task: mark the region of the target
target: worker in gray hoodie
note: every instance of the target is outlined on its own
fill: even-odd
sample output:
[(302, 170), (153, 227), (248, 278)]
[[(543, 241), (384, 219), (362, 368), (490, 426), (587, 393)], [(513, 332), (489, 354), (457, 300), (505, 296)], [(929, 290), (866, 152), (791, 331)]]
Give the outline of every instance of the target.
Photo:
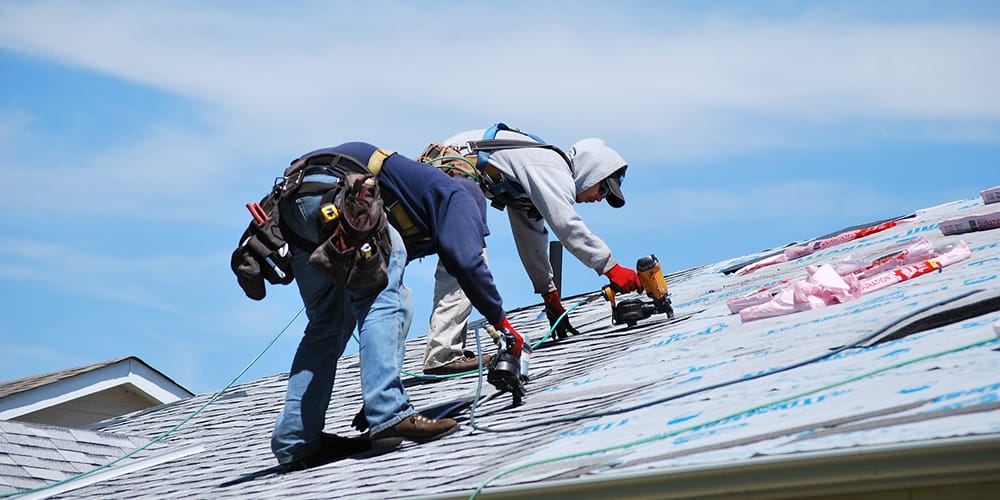
[[(442, 144), (470, 160), (477, 155), (474, 141), (494, 139), (520, 141), (521, 146), (479, 153), (477, 170), (471, 174), (484, 176), (486, 195), (497, 208), (506, 209), (519, 256), (536, 293), (542, 296), (551, 325), (566, 313), (553, 280), (553, 273), (548, 255), (548, 226), (565, 248), (583, 264), (608, 278), (613, 286), (625, 293), (641, 288), (634, 270), (622, 266), (613, 258), (610, 247), (588, 228), (573, 204), (606, 201), (614, 208), (622, 207), (625, 201), (620, 188), (628, 165), (625, 160), (601, 139), (591, 138), (580, 140), (565, 152), (543, 143), (537, 136), (520, 132), (501, 123), (490, 129), (463, 132), (446, 139)], [(424, 374), (445, 375), (476, 369), (479, 363), (475, 355), (464, 350), (468, 317), (471, 313), (471, 304), (456, 280), (439, 263), (435, 276), (434, 308), (431, 318), (423, 366)], [(555, 333), (559, 337), (577, 333), (566, 317), (557, 324)], [(470, 169), (448, 168), (448, 172), (456, 175)], [(528, 141), (536, 143), (538, 147), (523, 145)]]

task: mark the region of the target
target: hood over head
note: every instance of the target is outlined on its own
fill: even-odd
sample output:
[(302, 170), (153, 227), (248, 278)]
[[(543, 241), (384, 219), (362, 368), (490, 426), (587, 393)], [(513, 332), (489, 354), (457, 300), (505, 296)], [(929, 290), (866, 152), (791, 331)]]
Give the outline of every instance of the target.
[(588, 138), (576, 142), (567, 153), (573, 164), (573, 169), (576, 191), (577, 195), (610, 177), (615, 176), (613, 180), (608, 183), (610, 188), (606, 197), (610, 205), (617, 208), (624, 205), (624, 198), (621, 193), (617, 175), (623, 175), (628, 164), (618, 153), (607, 145), (601, 138)]

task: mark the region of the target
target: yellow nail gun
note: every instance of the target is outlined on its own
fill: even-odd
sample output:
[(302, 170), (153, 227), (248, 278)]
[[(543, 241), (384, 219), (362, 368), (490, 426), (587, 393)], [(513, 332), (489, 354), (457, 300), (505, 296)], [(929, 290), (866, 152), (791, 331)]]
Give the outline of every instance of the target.
[(612, 285), (607, 285), (602, 288), (604, 298), (610, 302), (612, 313), (612, 320), (614, 324), (625, 324), (630, 328), (636, 325), (638, 321), (657, 313), (665, 313), (669, 319), (674, 319), (674, 313), (668, 293), (668, 287), (659, 262), (655, 255), (651, 254), (637, 260), (636, 271), (643, 290), (653, 301), (645, 302), (639, 299), (629, 299), (616, 303), (615, 296), (617, 292)]

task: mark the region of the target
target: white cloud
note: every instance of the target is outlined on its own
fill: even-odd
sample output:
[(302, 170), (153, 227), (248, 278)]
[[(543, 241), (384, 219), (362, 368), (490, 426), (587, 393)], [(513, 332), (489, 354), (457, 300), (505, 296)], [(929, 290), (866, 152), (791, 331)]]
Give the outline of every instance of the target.
[[(129, 252), (122, 242), (105, 242), (111, 247), (90, 251), (72, 243), (62, 242), (56, 243), (31, 239), (8, 239), (0, 240), (0, 257), (9, 264), (0, 269), (0, 277), (7, 281), (20, 281), (54, 287), (64, 293), (98, 298), (147, 309), (166, 312), (180, 316), (186, 316), (183, 296), (168, 297), (162, 293), (166, 288), (193, 288), (217, 267), (224, 259), (161, 254), (145, 255), (149, 252)], [(123, 256), (109, 256), (116, 253)]]
[(5, 5), (0, 23), (0, 45), (82, 66), (180, 94), (216, 107), (221, 120), (256, 121), (257, 132), (279, 142), (304, 137), (317, 145), (334, 136), (383, 138), (415, 148), (427, 141), (427, 123), (473, 124), (507, 116), (539, 128), (555, 129), (561, 143), (595, 133), (663, 140), (669, 155), (720, 153), (798, 141), (799, 130), (858, 120), (1000, 120), (1000, 65), (1000, 27), (995, 23), (883, 24), (815, 14), (775, 21), (736, 17), (721, 11), (681, 27), (665, 9), (628, 12), (610, 5), (568, 10), (515, 3), (504, 9), (482, 4), (462, 4), (465, 19), (489, 19), (489, 25), (468, 37), (447, 22), (457, 15), (454, 5), (439, 2), (415, 7), (406, 3), (319, 3), (259, 10), (196, 3), (142, 4), (114, 2), (104, 4), (44, 3)]
[[(358, 139), (387, 145), (409, 154), (459, 128), (483, 126), (499, 118), (531, 129), (556, 144), (567, 145), (584, 136), (603, 136), (633, 162), (662, 165), (684, 157), (715, 156), (769, 149), (805, 149), (903, 136), (942, 141), (996, 142), (1000, 136), (1000, 25), (994, 22), (885, 24), (815, 13), (775, 21), (718, 11), (700, 18), (684, 17), (665, 8), (636, 11), (599, 4), (570, 10), (547, 4), (462, 4), (462, 16), (488, 21), (474, 36), (465, 36), (447, 21), (457, 16), (453, 5), (438, 3), (417, 6), (404, 2), (294, 4), (260, 8), (238, 4), (106, 2), (102, 3), (36, 2), (0, 5), (0, 47), (87, 68), (189, 98), (200, 105), (200, 123), (160, 123), (152, 116), (147, 135), (95, 151), (66, 151), (64, 163), (33, 164), (29, 156), (3, 162), (5, 175), (48, 186), (44, 196), (36, 190), (18, 191), (5, 198), (3, 209), (29, 208), (86, 192), (102, 202), (78, 206), (82, 214), (139, 214), (149, 206), (170, 207), (141, 217), (226, 223), (238, 215), (232, 185), (272, 175), (293, 156), (312, 148)], [(24, 136), (31, 116), (23, 111), (5, 118), (0, 135), (58, 150), (58, 141)], [(241, 191), (237, 199), (260, 195)]]
[[(45, 143), (45, 149), (26, 154), (33, 149), (23, 146), (0, 165), (4, 178), (17, 179), (20, 186), (44, 186), (44, 189), (14, 189), (0, 200), (0, 208), (30, 217), (64, 209), (66, 203), (71, 203), (73, 217), (116, 216), (123, 225), (140, 220), (163, 225), (166, 231), (190, 220), (210, 224), (231, 223), (234, 215), (245, 215), (240, 201), (256, 201), (266, 192), (270, 179), (279, 173), (291, 155), (269, 156), (269, 147), (256, 145), (238, 128), (218, 129), (209, 134), (202, 130), (194, 130), (154, 124), (149, 133), (134, 141), (115, 143), (103, 149), (89, 151), (66, 147), (53, 140), (46, 141), (39, 137), (25, 141), (29, 143)], [(260, 189), (245, 191), (245, 187), (252, 178)]]
[[(0, 49), (40, 60), (73, 66), (169, 93), (184, 102), (186, 122), (138, 110), (139, 131), (97, 130), (100, 146), (61, 142), (62, 129), (10, 100), (0, 112), (0, 177), (19, 180), (0, 200), (0, 211), (13, 215), (0, 242), (0, 279), (13, 295), (24, 282), (55, 293), (80, 293), (112, 304), (96, 316), (132, 311), (178, 321), (137, 332), (164, 346), (193, 331), (213, 333), (193, 340), (195, 350), (211, 353), (213, 370), (226, 355), (248, 355), (232, 339), (264, 339), (300, 306), (294, 287), (272, 290), (263, 305), (243, 298), (226, 266), (231, 245), (249, 219), (241, 204), (263, 194), (260, 190), (294, 154), (348, 140), (365, 140), (413, 154), (430, 141), (501, 119), (565, 146), (584, 136), (603, 136), (638, 168), (668, 168), (693, 157), (726, 158), (713, 164), (721, 178), (741, 167), (736, 154), (763, 150), (818, 149), (895, 139), (996, 144), (1000, 138), (1000, 25), (996, 19), (887, 21), (810, 10), (773, 19), (693, 4), (646, 2), (224, 2), (0, 2)], [(837, 217), (855, 224), (912, 204), (903, 193), (882, 194), (847, 182), (781, 181), (781, 172), (762, 171), (759, 184), (681, 190), (666, 177), (628, 187), (629, 204), (621, 211), (584, 207), (586, 221), (610, 242), (623, 264), (654, 250), (670, 269), (787, 242), (791, 235), (812, 236), (837, 228)], [(513, 249), (506, 222), (493, 216), (490, 259), (508, 308), (537, 302)], [(432, 262), (408, 271), (419, 303), (411, 332), (425, 331)], [(593, 290), (605, 282), (565, 254), (569, 292)], [(77, 363), (25, 348), (17, 356), (60, 368)], [(754, 241), (716, 241), (736, 234), (742, 220), (762, 235)], [(80, 223), (73, 232), (55, 227), (67, 206)], [(150, 246), (135, 234), (157, 236)], [(208, 249), (187, 255), (182, 248)], [(842, 174), (818, 172), (825, 179)]]

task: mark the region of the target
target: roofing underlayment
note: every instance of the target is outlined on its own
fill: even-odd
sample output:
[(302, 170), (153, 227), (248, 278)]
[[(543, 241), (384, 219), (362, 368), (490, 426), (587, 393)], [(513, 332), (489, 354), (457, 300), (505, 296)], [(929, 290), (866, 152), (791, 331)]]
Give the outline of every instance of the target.
[[(404, 443), (397, 451), (349, 458), (304, 471), (278, 475), (268, 440), (285, 391), (285, 373), (235, 386), (164, 439), (109, 469), (133, 463), (130, 470), (103, 478), (90, 476), (35, 494), (71, 498), (389, 498), (422, 496), (467, 497), (482, 486), (481, 496), (573, 495), (600, 497), (640, 494), (681, 498), (755, 492), (773, 497), (860, 491), (956, 481), (1000, 482), (1000, 279), (1000, 229), (943, 235), (938, 223), (984, 209), (983, 199), (975, 198), (924, 209), (873, 231), (836, 232), (793, 248), (811, 247), (805, 255), (747, 269), (760, 258), (787, 254), (780, 248), (667, 275), (676, 318), (654, 315), (632, 328), (611, 324), (609, 304), (601, 299), (577, 306), (571, 318), (580, 335), (540, 345), (534, 353), (526, 403), (517, 408), (484, 381), (473, 427), (467, 406), (458, 414), (461, 432), (427, 444)], [(176, 427), (214, 397), (206, 394), (105, 422), (86, 438), (147, 442)], [(356, 355), (341, 359), (325, 430), (351, 437), (351, 421), (361, 404)], [(6, 423), (0, 449), (0, 492), (39, 486), (71, 475), (62, 455), (45, 455), (26, 478), (13, 479), (10, 472), (20, 459), (3, 440), (20, 424)], [(467, 376), (428, 383), (404, 374), (414, 406), (429, 413), (476, 396), (478, 378)], [(777, 297), (791, 289), (780, 315), (742, 319), (729, 305), (756, 295), (759, 304)], [(879, 286), (853, 296), (830, 288), (826, 281), (807, 282), (824, 266), (836, 267), (847, 285), (878, 279)], [(539, 305), (511, 312), (511, 322), (537, 341), (548, 330)], [(409, 341), (404, 369), (418, 373), (425, 339)], [(64, 441), (31, 442), (26, 438), (17, 446), (49, 450), (72, 446)], [(954, 262), (934, 259), (965, 244), (969, 254)], [(930, 242), (932, 253), (914, 253), (902, 253), (923, 240)], [(657, 253), (669, 271), (669, 251)], [(581, 303), (578, 297), (563, 299), (567, 306)], [(483, 334), (483, 349), (494, 350)]]

